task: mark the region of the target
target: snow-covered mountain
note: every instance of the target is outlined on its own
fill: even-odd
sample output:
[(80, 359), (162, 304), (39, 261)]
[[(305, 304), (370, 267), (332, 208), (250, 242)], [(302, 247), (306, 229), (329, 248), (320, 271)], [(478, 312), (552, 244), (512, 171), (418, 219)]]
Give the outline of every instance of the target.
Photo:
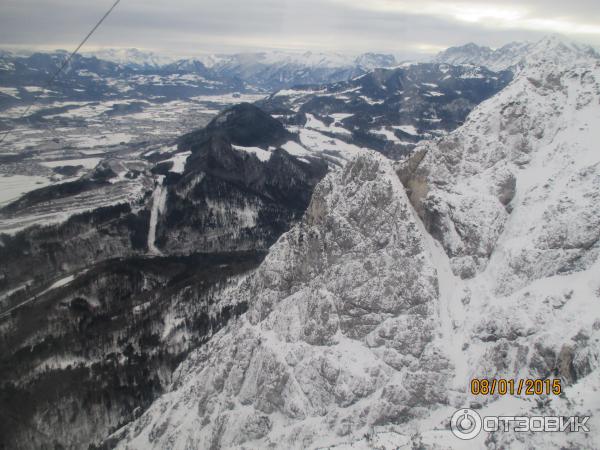
[[(259, 91), (268, 93), (297, 85), (324, 84), (342, 81), (364, 74), (377, 67), (388, 67), (397, 64), (393, 55), (367, 53), (356, 57), (333, 53), (312, 53), (269, 52), (234, 54), (215, 54), (185, 59), (179, 59), (133, 49), (104, 49), (75, 56), (44, 97), (42, 101), (71, 101), (112, 99), (116, 97), (137, 98), (186, 98), (206, 94), (238, 93)], [(70, 54), (61, 50), (53, 52), (37, 52), (26, 55), (5, 52), (0, 55), (0, 109), (35, 99), (30, 90), (44, 87)]]
[(441, 52), (434, 58), (434, 62), (458, 65), (463, 64), (469, 64), (486, 67), (492, 70), (518, 70), (536, 58), (535, 52), (541, 57), (551, 58), (557, 58), (564, 63), (568, 61), (574, 63), (579, 60), (584, 61), (590, 57), (600, 59), (600, 54), (591, 46), (573, 42), (556, 35), (552, 35), (543, 39), (543, 49), (539, 42), (513, 42), (496, 49), (471, 43), (461, 46), (449, 48)]
[(253, 90), (241, 81), (212, 74), (202, 66), (181, 67), (171, 64), (161, 65), (148, 59), (140, 58), (136, 62), (118, 63), (91, 56), (76, 55), (48, 90), (47, 83), (70, 55), (62, 50), (48, 53), (35, 53), (29, 56), (5, 55), (0, 57), (0, 110), (13, 106), (26, 104), (35, 100), (38, 103), (86, 101), (139, 99), (150, 100), (161, 97), (165, 99), (186, 98), (206, 94), (240, 93)]
[(233, 107), (216, 116), (205, 128), (181, 137), (179, 141), (179, 151), (191, 153), (180, 176), (171, 176), (165, 184), (166, 195), (164, 207), (157, 228), (157, 240), (168, 253), (216, 252), (257, 249), (266, 250), (280, 234), (298, 220), (306, 209), (315, 185), (327, 173), (327, 164), (323, 160), (306, 156), (301, 159), (291, 149), (303, 150), (298, 142), (298, 137), (286, 130), (282, 124), (255, 106), (245, 103)]
[[(0, 234), (0, 412), (10, 409), (17, 423), (0, 421), (0, 448), (22, 449), (43, 448), (50, 441), (64, 448), (84, 448), (98, 442), (149, 405), (169, 383), (173, 369), (189, 350), (200, 345), (231, 318), (247, 310), (243, 304), (220, 306), (219, 291), (241, 273), (255, 267), (278, 237), (299, 220), (309, 203), (314, 186), (326, 175), (327, 162), (310, 154), (281, 123), (251, 104), (239, 104), (217, 115), (206, 127), (181, 136), (179, 142), (127, 154), (123, 146), (87, 174), (33, 190), (0, 208), (0, 226), (16, 225), (20, 231)], [(61, 166), (76, 173), (83, 167)]]
[[(598, 148), (600, 113), (600, 66), (593, 56), (586, 59), (553, 38), (532, 45), (529, 58), (510, 85), (472, 111), (465, 124), (445, 137), (419, 144), (411, 157), (395, 165), (380, 155), (366, 151), (318, 183), (303, 221), (280, 238), (259, 268), (223, 295), (224, 304), (247, 303), (249, 311), (227, 325), (205, 345), (191, 353), (175, 372), (173, 384), (141, 417), (112, 435), (106, 444), (120, 448), (316, 448), (466, 448), (448, 431), (449, 417), (459, 408), (473, 406), (483, 415), (590, 415), (590, 433), (482, 433), (471, 443), (472, 448), (599, 448), (600, 406), (596, 393), (600, 386), (600, 260), (600, 155)], [(536, 397), (526, 396), (493, 397), (471, 396), (467, 391), (471, 378), (560, 378), (565, 389), (561, 396)]]
[[(426, 366), (435, 360), (437, 368), (448, 365), (434, 342), (435, 305), (437, 296), (435, 270), (423, 244), (423, 235), (392, 165), (381, 156), (371, 153), (358, 157), (343, 170), (330, 174), (317, 188), (302, 224), (288, 233), (273, 247), (258, 271), (225, 296), (231, 303), (249, 299), (250, 312), (232, 323), (206, 346), (191, 355), (178, 370), (173, 390), (154, 404), (136, 425), (127, 428), (116, 436), (132, 448), (173, 448), (184, 444), (194, 448), (268, 447), (270, 443), (287, 448), (304, 448), (346, 441), (356, 433), (364, 433), (369, 423), (412, 416), (415, 412), (403, 402), (418, 399), (427, 382), (435, 389), (444, 373)], [(405, 380), (394, 373), (407, 363), (420, 373), (419, 377), (410, 376), (410, 386), (401, 387)], [(431, 393), (431, 403), (435, 404), (443, 400), (442, 390)]]
[(161, 66), (169, 64), (177, 59), (150, 51), (144, 51), (134, 48), (121, 48), (117, 49), (109, 48), (99, 50), (81, 53), (85, 56), (93, 57), (123, 65), (128, 65), (140, 69), (155, 69)]
[(208, 55), (181, 61), (177, 64), (187, 65), (200, 63), (213, 73), (223, 77), (240, 79), (251, 85), (256, 86), (268, 91), (272, 91), (297, 85), (316, 84), (322, 84), (345, 80), (355, 76), (361, 75), (377, 67), (390, 67), (395, 65), (396, 61), (393, 55), (370, 53), (354, 56), (335, 53), (309, 52), (300, 53), (277, 51), (266, 52), (231, 54), (222, 54)]
[(416, 63), (388, 69), (377, 69), (350, 80), (326, 85), (306, 86), (281, 90), (258, 102), (259, 106), (289, 125), (297, 125), (314, 129), (331, 136), (337, 136), (356, 144), (377, 150), (395, 160), (407, 154), (421, 140), (441, 135), (458, 127), (475, 106), (504, 88), (512, 78), (512, 72), (493, 72), (485, 68), (469, 66), (451, 66), (446, 64)]
[(498, 49), (494, 50), (489, 47), (481, 46), (471, 43), (456, 47), (451, 47), (439, 53), (434, 59), (434, 62), (458, 65), (463, 64), (470, 64), (487, 67), (493, 70), (505, 70), (513, 67), (519, 63), (526, 54), (530, 44), (526, 43), (515, 43), (508, 44)]
[(192, 58), (201, 62), (207, 67), (211, 68), (220, 66), (231, 65), (255, 64), (270, 65), (294, 65), (312, 68), (316, 67), (327, 68), (336, 68), (349, 67), (355, 65), (360, 66), (366, 69), (380, 67), (389, 67), (395, 65), (396, 61), (394, 55), (374, 53), (366, 53), (355, 56), (346, 54), (330, 52), (314, 52), (310, 51), (304, 52), (274, 51), (266, 52), (244, 53), (230, 54), (208, 54), (199, 56)]
[(365, 53), (360, 55), (355, 58), (354, 63), (360, 67), (367, 70), (372, 70), (378, 68), (383, 68), (392, 67), (397, 64), (396, 58), (392, 55), (385, 54), (371, 53)]
[[(21, 449), (53, 447), (84, 448), (105, 442), (103, 448), (414, 448), (441, 449), (466, 447), (448, 431), (449, 418), (458, 408), (473, 407), (483, 414), (592, 415), (590, 434), (481, 434), (471, 448), (600, 448), (597, 390), (600, 386), (600, 283), (598, 279), (600, 244), (600, 155), (597, 150), (600, 94), (600, 66), (596, 55), (553, 37), (528, 46), (510, 72), (496, 72), (469, 64), (409, 64), (370, 72), (341, 82), (284, 89), (255, 105), (243, 103), (219, 113), (214, 104), (205, 122), (178, 112), (181, 131), (149, 141), (82, 147), (57, 140), (55, 146), (2, 155), (0, 168), (53, 174), (57, 183), (37, 185), (0, 208), (0, 257), (0, 414), (0, 447)], [(162, 119), (172, 99), (215, 90), (244, 89), (244, 82), (212, 71), (227, 64), (220, 55), (147, 69), (80, 55), (49, 96), (79, 95), (86, 101), (37, 114), (41, 123), (73, 125), (96, 134), (104, 114), (85, 118), (92, 99), (111, 99), (106, 114)], [(18, 101), (32, 99), (36, 87), (66, 56), (61, 53), (0, 57), (0, 94)], [(517, 396), (489, 398), (467, 394), (470, 378), (561, 378), (565, 392), (559, 397)], [(283, 63), (273, 53), (241, 64), (265, 83), (295, 80), (297, 64), (313, 67), (305, 77), (330, 76), (345, 59), (328, 63), (319, 54), (299, 54)], [(386, 60), (369, 55), (349, 62), (352, 73)], [(210, 97), (231, 104), (244, 98), (237, 94)], [(30, 129), (34, 116), (18, 124), (25, 140)], [(128, 96), (137, 103), (113, 103)], [(73, 119), (59, 116), (73, 107)], [(158, 95), (156, 108), (146, 104)]]

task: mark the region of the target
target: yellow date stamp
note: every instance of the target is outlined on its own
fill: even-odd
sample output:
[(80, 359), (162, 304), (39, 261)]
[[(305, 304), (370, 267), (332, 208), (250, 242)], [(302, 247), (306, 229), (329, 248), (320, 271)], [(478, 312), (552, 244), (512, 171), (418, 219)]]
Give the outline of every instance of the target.
[(480, 379), (476, 378), (471, 380), (470, 385), (470, 390), (472, 395), (519, 395), (533, 396), (536, 395), (560, 395), (562, 392), (561, 379), (514, 379), (494, 378), (490, 379), (484, 378)]

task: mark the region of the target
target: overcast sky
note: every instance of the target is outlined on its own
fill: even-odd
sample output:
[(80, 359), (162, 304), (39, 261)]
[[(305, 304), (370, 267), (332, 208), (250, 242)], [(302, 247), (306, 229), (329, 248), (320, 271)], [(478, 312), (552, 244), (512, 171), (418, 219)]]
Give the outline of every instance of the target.
[[(440, 0), (200, 0), (121, 0), (120, 4), (88, 43), (87, 50), (103, 47), (134, 47), (177, 56), (184, 56), (212, 52), (241, 52), (265, 49), (283, 49), (344, 52), (385, 51), (401, 56), (435, 52), (449, 46), (472, 42), (496, 47), (515, 40), (534, 40), (548, 33), (561, 33), (573, 39), (600, 47), (600, 0), (472, 0), (455, 2)], [(72, 50), (115, 0), (0, 0), (0, 47), (60, 48)]]

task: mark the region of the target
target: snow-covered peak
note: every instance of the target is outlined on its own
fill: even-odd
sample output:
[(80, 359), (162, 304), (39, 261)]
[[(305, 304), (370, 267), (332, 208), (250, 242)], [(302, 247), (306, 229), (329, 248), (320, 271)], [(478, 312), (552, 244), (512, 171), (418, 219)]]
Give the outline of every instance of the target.
[(521, 64), (524, 66), (539, 64), (550, 63), (563, 66), (569, 68), (575, 65), (582, 64), (596, 60), (600, 60), (600, 55), (592, 47), (574, 42), (557, 35), (549, 35), (537, 42), (526, 47), (526, 51), (522, 57)]
[(268, 64), (286, 63), (310, 67), (320, 67), (327, 68), (344, 67), (350, 65), (352, 61), (351, 57), (340, 53), (329, 53), (308, 51), (301, 53), (269, 52), (263, 54), (263, 61)]
[(224, 62), (228, 59), (228, 55), (212, 54), (206, 54), (202, 55), (198, 55), (191, 58), (187, 61), (197, 61), (201, 63), (208, 68), (212, 68), (217, 65)]
[(268, 51), (266, 52), (245, 53), (231, 54), (207, 54), (193, 57), (189, 61), (198, 61), (208, 68), (222, 69), (228, 67), (237, 67), (241, 66), (250, 67), (259, 65), (264, 66), (278, 65), (279, 66), (291, 65), (314, 68), (315, 67), (329, 68), (336, 67), (343, 67), (351, 64), (352, 59), (344, 55), (332, 53), (295, 52), (275, 51)]
[(493, 52), (492, 48), (477, 45), (473, 43), (469, 43), (464, 45), (456, 47), (451, 47), (443, 51), (436, 56), (434, 60), (436, 62), (444, 63), (454, 65), (470, 64), (479, 65), (483, 65), (480, 63), (489, 59)]
[(454, 64), (472, 64), (487, 67), (492, 70), (504, 70), (508, 69), (518, 71), (528, 65), (537, 64), (542, 61), (550, 61), (567, 66), (586, 60), (600, 58), (599, 54), (592, 47), (571, 41), (559, 35), (549, 35), (536, 42), (513, 42), (494, 50), (471, 43), (458, 47), (452, 47), (440, 53), (434, 58), (435, 62)]
[(302, 52), (280, 51), (276, 50), (262, 52), (230, 54), (206, 54), (193, 57), (189, 61), (199, 61), (207, 68), (219, 68), (239, 66), (253, 66), (257, 65), (272, 66), (284, 66), (288, 65), (309, 68), (335, 69), (339, 68), (358, 67), (368, 70), (379, 67), (390, 67), (395, 65), (396, 61), (393, 55), (373, 53), (367, 53), (356, 56), (333, 52), (316, 52), (310, 51)]
[(397, 61), (393, 55), (372, 53), (365, 53), (358, 56), (355, 60), (355, 64), (360, 67), (366, 70), (372, 70), (376, 68), (388, 68), (393, 67), (397, 65)]
[(100, 59), (109, 61), (125, 65), (132, 65), (144, 67), (153, 67), (155, 68), (173, 62), (174, 58), (148, 51), (144, 51), (134, 48), (108, 48), (100, 50), (87, 52), (82, 53), (85, 56), (94, 56)]

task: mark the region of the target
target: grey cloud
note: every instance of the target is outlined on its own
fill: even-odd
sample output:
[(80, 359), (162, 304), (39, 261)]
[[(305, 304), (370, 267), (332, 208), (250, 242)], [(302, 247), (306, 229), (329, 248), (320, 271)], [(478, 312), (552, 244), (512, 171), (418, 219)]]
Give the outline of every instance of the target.
[[(410, 55), (418, 52), (472, 41), (496, 47), (512, 40), (535, 39), (552, 30), (529, 30), (517, 27), (500, 27), (484, 21), (471, 23), (440, 14), (420, 13), (418, 1), (400, 3), (411, 6), (408, 11), (382, 11), (368, 6), (372, 3), (347, 0), (211, 0), (195, 1), (124, 0), (90, 42), (89, 46), (112, 46), (149, 48), (181, 55), (215, 51), (244, 51), (262, 48), (289, 48), (358, 52), (370, 50)], [(73, 47), (111, 4), (112, 0), (85, 2), (70, 0), (3, 0), (0, 17), (0, 45), (47, 46)], [(600, 26), (600, 8), (591, 0), (579, 0), (570, 2), (533, 0), (497, 2), (479, 0), (463, 3), (502, 7), (526, 7), (532, 17), (551, 18)], [(575, 36), (593, 44), (600, 44), (600, 33)]]

